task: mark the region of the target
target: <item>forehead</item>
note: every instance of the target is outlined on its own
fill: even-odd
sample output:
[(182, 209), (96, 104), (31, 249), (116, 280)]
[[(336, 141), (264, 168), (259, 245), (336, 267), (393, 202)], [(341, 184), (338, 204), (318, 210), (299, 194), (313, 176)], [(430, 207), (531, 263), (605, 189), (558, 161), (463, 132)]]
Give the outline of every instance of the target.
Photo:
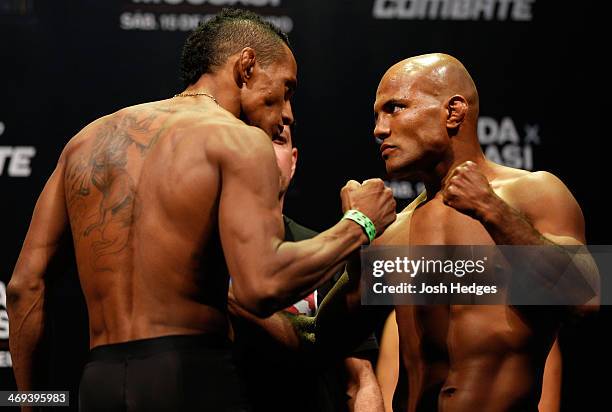
[(382, 104), (392, 99), (404, 99), (409, 97), (415, 93), (415, 75), (413, 72), (401, 70), (389, 70), (383, 77), (380, 82), (377, 89), (375, 107)]
[(274, 68), (278, 73), (280, 75), (287, 78), (297, 79), (297, 63), (293, 54), (287, 46), (283, 44), (283, 48), (284, 52), (273, 64)]
[(377, 95), (382, 94), (391, 94), (396, 93), (399, 91), (408, 90), (413, 82), (412, 83), (411, 74), (404, 71), (396, 70), (385, 73), (378, 86)]

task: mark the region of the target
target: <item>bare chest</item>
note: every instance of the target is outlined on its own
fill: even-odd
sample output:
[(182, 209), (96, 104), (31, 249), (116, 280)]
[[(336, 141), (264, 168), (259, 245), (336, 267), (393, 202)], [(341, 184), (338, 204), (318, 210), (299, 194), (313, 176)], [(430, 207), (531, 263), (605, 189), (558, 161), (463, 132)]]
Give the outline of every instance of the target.
[(433, 199), (413, 210), (398, 216), (398, 220), (389, 228), (379, 244), (392, 245), (487, 245), (495, 243), (481, 222), (457, 211), (437, 199)]

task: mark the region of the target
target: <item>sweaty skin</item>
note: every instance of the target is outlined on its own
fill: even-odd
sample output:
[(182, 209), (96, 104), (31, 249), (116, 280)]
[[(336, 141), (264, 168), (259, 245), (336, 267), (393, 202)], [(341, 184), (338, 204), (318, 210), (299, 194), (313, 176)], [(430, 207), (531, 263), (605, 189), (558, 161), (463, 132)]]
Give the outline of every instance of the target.
[[(225, 326), (223, 308), (227, 274), (216, 230), (221, 172), (218, 167), (227, 148), (232, 142), (232, 128), (248, 129), (228, 113), (218, 109), (212, 101), (203, 103), (201, 112), (181, 110), (185, 102), (174, 99), (127, 108), (89, 126), (69, 144), (65, 152), (65, 194), (81, 281), (90, 316), (91, 347), (106, 343), (174, 334), (188, 334), (208, 332), (223, 333)], [(165, 302), (172, 310), (160, 311), (158, 302)], [(243, 130), (241, 134), (254, 132)]]
[[(473, 81), (461, 63), (446, 54), (431, 54), (405, 60), (392, 67), (380, 81), (374, 109), (376, 117), (375, 137), (382, 141), (380, 150), (390, 177), (424, 181), (427, 190), (402, 212), (375, 244), (380, 245), (527, 245), (552, 246), (552, 252), (532, 263), (534, 276), (542, 283), (555, 282), (569, 273), (585, 280), (585, 292), (595, 296), (585, 305), (560, 308), (542, 308), (498, 306), (396, 306), (401, 366), (408, 377), (407, 385), (396, 389), (408, 394), (407, 412), (448, 411), (483, 411), (487, 412), (536, 411), (541, 396), (545, 362), (562, 322), (572, 311), (583, 315), (598, 308), (599, 275), (589, 256), (578, 259), (554, 245), (584, 245), (584, 217), (574, 197), (559, 179), (547, 172), (530, 172), (502, 166), (486, 160), (477, 137), (478, 95)], [(274, 338), (292, 347), (307, 347), (329, 356), (345, 352), (387, 317), (390, 308), (360, 306), (359, 259), (350, 259), (346, 273), (323, 301), (316, 317), (275, 318)], [(572, 289), (560, 287), (555, 291), (572, 297)]]
[[(380, 351), (376, 367), (376, 373), (383, 395), (386, 412), (393, 412), (392, 406), (404, 405), (406, 396), (405, 386), (394, 396), (396, 386), (403, 381), (399, 378), (399, 344), (398, 327), (395, 318), (395, 312), (392, 313), (385, 323), (380, 344)], [(546, 360), (541, 395), (538, 407), (538, 412), (559, 412), (561, 396), (561, 353), (557, 339), (551, 349)]]
[[(414, 179), (425, 183), (426, 191), (407, 207), (374, 243), (380, 245), (525, 245), (550, 246), (550, 251), (532, 263), (532, 276), (544, 285), (555, 284), (561, 297), (583, 296), (593, 298), (583, 305), (558, 308), (536, 308), (524, 306), (482, 305), (396, 306), (400, 356), (400, 375), (407, 374), (407, 383), (396, 390), (408, 394), (406, 411), (411, 412), (481, 412), (537, 411), (541, 395), (545, 361), (562, 322), (571, 313), (584, 314), (598, 309), (599, 275), (589, 255), (574, 257), (558, 245), (584, 245), (584, 217), (575, 199), (562, 182), (550, 173), (525, 171), (502, 166), (486, 160), (477, 137), (478, 95), (473, 81), (461, 63), (447, 54), (430, 54), (405, 60), (392, 67), (379, 83), (374, 109), (376, 120), (375, 137), (382, 142), (380, 149), (389, 176), (404, 179)], [(359, 259), (350, 259), (346, 273), (325, 298), (315, 318), (278, 319), (275, 338), (293, 347), (307, 347), (325, 354), (344, 353), (388, 316), (389, 306), (360, 306)], [(580, 292), (556, 283), (564, 275), (583, 280)]]
[[(219, 106), (209, 96), (179, 97), (126, 108), (89, 124), (67, 144), (36, 205), (31, 224), (9, 286), (8, 301), (11, 329), (10, 345), (19, 390), (32, 390), (43, 379), (45, 370), (38, 351), (43, 339), (46, 316), (44, 298), (49, 266), (71, 236), (77, 259), (79, 275), (89, 313), (90, 347), (169, 335), (210, 333), (227, 336), (228, 273), (232, 274), (234, 295), (244, 309), (257, 316), (266, 316), (311, 292), (336, 272), (348, 255), (368, 240), (361, 227), (346, 219), (312, 239), (298, 243), (283, 242), (283, 228), (279, 197), (279, 173), (270, 139), (293, 121), (290, 99), (296, 81), (297, 67), (291, 51), (283, 45), (285, 52), (276, 62), (261, 67), (253, 49), (246, 47), (213, 73), (206, 73), (186, 92), (206, 91), (216, 97)], [(352, 181), (341, 192), (344, 208), (357, 208), (370, 217), (381, 232), (396, 218), (392, 196), (379, 179), (359, 183)], [(258, 127), (248, 126), (239, 117)]]
[[(374, 110), (376, 119), (375, 136), (382, 143), (380, 149), (389, 176), (401, 179), (413, 179), (424, 182), (426, 191), (407, 207), (374, 243), (378, 245), (524, 245), (549, 246), (547, 252), (531, 263), (533, 278), (544, 285), (555, 284), (555, 292), (562, 297), (583, 296), (591, 300), (578, 306), (536, 308), (525, 306), (482, 305), (396, 306), (401, 375), (407, 374), (407, 383), (397, 388), (398, 393), (409, 394), (406, 411), (411, 412), (481, 412), (537, 411), (541, 395), (545, 361), (563, 320), (571, 314), (585, 314), (598, 309), (599, 274), (589, 255), (575, 257), (557, 245), (584, 245), (584, 217), (575, 199), (562, 182), (550, 173), (525, 171), (502, 166), (486, 160), (477, 137), (478, 95), (473, 81), (461, 63), (447, 54), (430, 54), (405, 60), (392, 67), (379, 83)], [(296, 347), (305, 346), (326, 354), (343, 353), (387, 317), (390, 306), (360, 306), (359, 259), (350, 259), (345, 274), (323, 301), (315, 318), (294, 318), (280, 323), (276, 338)], [(562, 275), (581, 280), (579, 291), (561, 284)]]
[[(382, 141), (381, 152), (389, 174), (396, 177), (424, 181), (427, 190), (402, 212), (376, 243), (380, 245), (523, 245), (584, 244), (584, 220), (577, 202), (559, 179), (546, 172), (529, 172), (502, 166), (486, 160), (479, 146), (476, 130), (478, 111), (478, 96), (471, 78), (460, 62), (448, 55), (430, 54), (405, 60), (390, 68), (381, 81), (377, 91), (375, 107), (376, 121), (375, 136)], [(482, 412), (537, 411), (546, 359), (563, 317), (563, 312), (542, 308), (472, 305), (396, 306), (396, 315), (399, 334), (400, 362), (408, 377), (407, 387), (397, 389), (408, 392), (408, 411)]]

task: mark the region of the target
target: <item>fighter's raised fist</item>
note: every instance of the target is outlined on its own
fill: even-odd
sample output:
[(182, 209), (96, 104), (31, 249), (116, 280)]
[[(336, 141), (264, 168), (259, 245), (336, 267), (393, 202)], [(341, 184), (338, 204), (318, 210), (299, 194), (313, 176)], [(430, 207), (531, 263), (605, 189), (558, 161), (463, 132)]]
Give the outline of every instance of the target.
[(487, 179), (477, 164), (471, 161), (466, 161), (455, 168), (444, 182), (442, 193), (444, 203), (449, 206), (467, 215), (478, 219), (482, 216), (482, 212), (498, 197), (493, 191)]
[(381, 234), (396, 218), (396, 204), (391, 189), (385, 187), (384, 182), (380, 179), (368, 179), (361, 184), (354, 180), (348, 181), (346, 185), (342, 188), (341, 194), (343, 213), (351, 209), (355, 209), (366, 215), (375, 224), (377, 236)]

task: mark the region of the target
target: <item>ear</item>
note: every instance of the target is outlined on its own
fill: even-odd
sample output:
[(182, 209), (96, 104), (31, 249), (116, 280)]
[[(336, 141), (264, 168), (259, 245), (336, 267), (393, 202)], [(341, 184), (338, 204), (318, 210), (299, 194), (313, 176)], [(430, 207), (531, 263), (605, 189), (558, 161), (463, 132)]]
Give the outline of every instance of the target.
[(298, 149), (294, 147), (292, 149), (291, 169), (291, 173), (290, 178), (293, 178), (296, 168), (298, 156)]
[(446, 127), (449, 129), (457, 129), (463, 122), (467, 114), (469, 106), (467, 100), (463, 96), (459, 95), (453, 95), (447, 102), (447, 114)]
[(254, 49), (246, 47), (242, 49), (236, 62), (234, 68), (234, 74), (237, 85), (241, 87), (245, 84), (252, 78), (256, 61), (256, 55)]

